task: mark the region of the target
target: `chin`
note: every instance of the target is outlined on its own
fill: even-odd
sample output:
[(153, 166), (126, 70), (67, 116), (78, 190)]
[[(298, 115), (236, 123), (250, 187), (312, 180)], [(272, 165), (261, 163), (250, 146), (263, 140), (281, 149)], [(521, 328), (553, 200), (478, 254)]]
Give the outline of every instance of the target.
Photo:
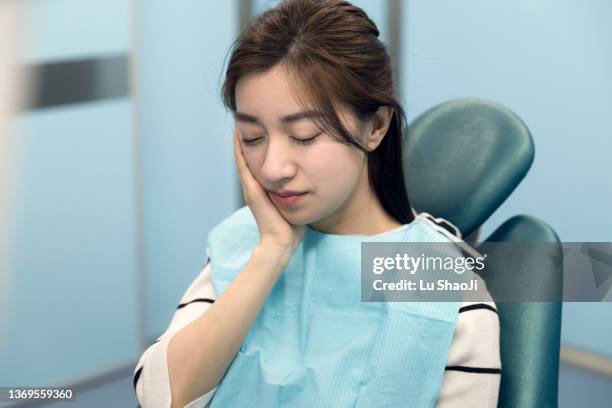
[(286, 221), (293, 225), (300, 226), (306, 225), (316, 221), (319, 219), (316, 217), (314, 217), (309, 213), (303, 210), (293, 211), (284, 211), (280, 209), (279, 210), (281, 214)]
[(299, 226), (309, 224), (310, 222), (308, 218), (301, 215), (302, 214), (289, 213), (283, 212), (280, 214), (282, 214), (286, 221), (293, 225)]

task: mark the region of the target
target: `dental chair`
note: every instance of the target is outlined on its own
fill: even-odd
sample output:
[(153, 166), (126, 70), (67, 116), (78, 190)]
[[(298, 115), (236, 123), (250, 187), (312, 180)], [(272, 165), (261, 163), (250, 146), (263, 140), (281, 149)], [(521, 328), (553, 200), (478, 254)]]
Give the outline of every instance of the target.
[(534, 408), (557, 407), (561, 317), (562, 305), (561, 301), (533, 302), (517, 302), (499, 301), (510, 279), (530, 283), (524, 290), (544, 290), (548, 293), (534, 294), (538, 298), (561, 299), (563, 277), (561, 243), (555, 231), (541, 219), (527, 215), (516, 215), (507, 220), (480, 244), (475, 244), (479, 228), (512, 192), (526, 175), (534, 159), (534, 145), (528, 128), (517, 115), (502, 105), (477, 98), (463, 98), (449, 101), (435, 106), (414, 119), (409, 126), (404, 146), (404, 175), (412, 207), (446, 219), (459, 228), (465, 240), (477, 250), (488, 243), (505, 242), (550, 242), (550, 253), (543, 255), (542, 250), (523, 253), (522, 264), (526, 268), (516, 268), (516, 264), (499, 256), (491, 260), (482, 276), (497, 306), (500, 324), (500, 341), (502, 369), (498, 407), (511, 408)]

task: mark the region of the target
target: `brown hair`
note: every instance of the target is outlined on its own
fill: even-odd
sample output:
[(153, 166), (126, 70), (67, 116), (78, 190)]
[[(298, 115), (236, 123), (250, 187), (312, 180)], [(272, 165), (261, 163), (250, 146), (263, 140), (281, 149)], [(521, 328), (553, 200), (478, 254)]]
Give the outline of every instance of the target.
[[(339, 142), (353, 145), (367, 155), (369, 180), (383, 207), (390, 215), (403, 224), (411, 222), (414, 218), (410, 205), (404, 180), (402, 161), (402, 134), (407, 125), (404, 110), (394, 96), (393, 76), (390, 57), (384, 44), (378, 39), (379, 29), (363, 10), (346, 1), (332, 0), (285, 0), (275, 7), (267, 10), (253, 20), (232, 45), (232, 51), (222, 90), (223, 104), (235, 114), (236, 110), (235, 90), (237, 81), (244, 75), (264, 72), (281, 63), (299, 86), (298, 101), (303, 107), (307, 106), (306, 101), (312, 101), (313, 108), (320, 116), (314, 118), (316, 125), (330, 135), (337, 137)], [(335, 103), (345, 104), (362, 121), (370, 120), (380, 106), (390, 106), (394, 109), (388, 131), (376, 149), (369, 151), (359, 143), (342, 124), (335, 108)]]

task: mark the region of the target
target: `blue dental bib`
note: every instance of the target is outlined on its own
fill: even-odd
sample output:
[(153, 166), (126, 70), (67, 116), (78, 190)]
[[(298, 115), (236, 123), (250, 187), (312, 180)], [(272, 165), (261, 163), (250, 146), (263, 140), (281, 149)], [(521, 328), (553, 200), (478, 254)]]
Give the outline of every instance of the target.
[[(300, 407), (361, 408), (434, 407), (437, 401), (460, 304), (459, 300), (452, 302), (361, 302), (361, 242), (451, 242), (448, 238), (433, 228), (427, 219), (417, 216), (414, 221), (389, 232), (371, 236), (326, 234), (307, 227), (302, 241), (271, 291), (259, 315), (247, 335), (243, 344), (217, 388), (210, 406), (214, 408), (253, 407)], [(212, 230), (208, 238), (213, 284), (218, 298), (245, 267), (259, 239), (257, 225), (249, 207), (245, 205)]]

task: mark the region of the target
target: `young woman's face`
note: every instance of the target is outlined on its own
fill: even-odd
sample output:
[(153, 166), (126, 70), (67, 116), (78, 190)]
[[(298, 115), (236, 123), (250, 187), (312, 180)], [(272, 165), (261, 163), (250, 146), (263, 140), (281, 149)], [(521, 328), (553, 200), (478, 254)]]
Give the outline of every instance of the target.
[[(236, 86), (236, 127), (239, 131), (243, 152), (250, 170), (288, 222), (297, 225), (310, 224), (328, 219), (338, 221), (345, 216), (360, 186), (367, 181), (367, 162), (363, 153), (353, 146), (340, 143), (318, 129), (312, 119), (295, 115), (304, 111), (296, 102), (285, 68), (277, 66), (266, 72), (247, 76), (240, 79)], [(356, 137), (361, 137), (361, 122), (347, 110), (340, 110), (339, 114), (347, 129)], [(282, 203), (270, 195), (271, 191), (307, 192), (294, 203)]]

